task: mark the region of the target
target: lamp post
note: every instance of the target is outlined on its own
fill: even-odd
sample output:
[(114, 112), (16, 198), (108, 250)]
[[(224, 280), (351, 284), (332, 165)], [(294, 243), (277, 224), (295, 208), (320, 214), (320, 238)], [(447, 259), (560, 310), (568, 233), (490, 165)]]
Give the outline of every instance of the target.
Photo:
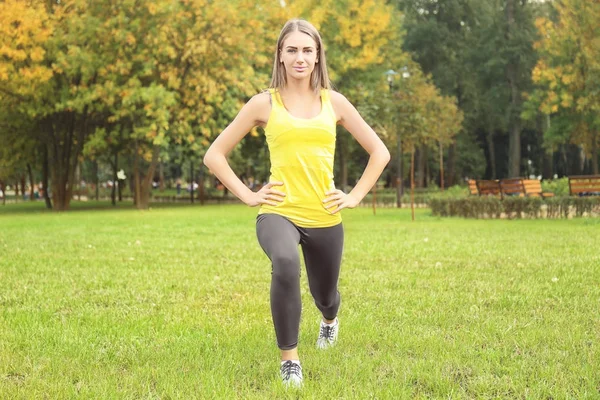
[[(401, 200), (403, 193), (403, 168), (402, 145), (401, 136), (399, 131), (400, 130), (396, 129), (397, 139), (397, 150), (396, 148), (397, 156), (397, 170), (398, 172), (396, 180), (397, 200), (397, 207), (400, 208), (401, 206)], [(408, 68), (405, 66), (401, 68), (401, 74), (391, 69), (386, 72), (386, 74), (390, 92), (390, 96), (392, 94), (393, 90), (394, 77), (400, 74), (404, 80), (410, 77), (410, 73), (408, 72)]]

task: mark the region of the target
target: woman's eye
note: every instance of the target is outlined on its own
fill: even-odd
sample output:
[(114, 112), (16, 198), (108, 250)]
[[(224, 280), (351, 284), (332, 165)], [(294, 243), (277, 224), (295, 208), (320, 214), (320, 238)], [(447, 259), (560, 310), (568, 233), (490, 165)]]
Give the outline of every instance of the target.
[(306, 53), (312, 53), (312, 50), (310, 49), (305, 50)]
[(290, 49), (289, 48), (288, 53), (293, 53), (296, 51), (292, 49)]

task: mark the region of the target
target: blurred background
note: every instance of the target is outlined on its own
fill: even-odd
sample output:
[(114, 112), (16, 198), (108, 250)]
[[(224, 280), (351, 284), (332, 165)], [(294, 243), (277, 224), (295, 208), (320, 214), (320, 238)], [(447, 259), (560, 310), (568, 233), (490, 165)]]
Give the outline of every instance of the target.
[[(271, 1), (221, 0), (29, 0), (0, 1), (0, 196), (3, 201), (39, 201), (56, 210), (67, 210), (73, 200), (110, 199), (114, 203), (131, 200), (139, 209), (147, 208), (152, 200), (203, 202), (218, 199), (234, 199), (201, 163), (205, 150), (250, 97), (268, 87), (279, 30), (288, 18), (303, 17), (318, 27), (325, 43), (329, 72), (335, 89), (347, 97), (385, 142), (393, 156), (378, 185), (384, 195), (402, 197), (413, 176), (417, 191), (466, 190), (467, 179), (533, 178), (564, 192), (564, 176), (598, 174), (600, 135), (600, 2), (587, 0), (319, 0), (275, 0)], [(264, 132), (259, 127), (248, 134), (230, 156), (232, 167), (248, 186), (255, 189), (269, 180), (269, 164)], [(343, 128), (338, 128), (335, 171), (337, 187), (348, 190), (358, 179), (369, 157)]]

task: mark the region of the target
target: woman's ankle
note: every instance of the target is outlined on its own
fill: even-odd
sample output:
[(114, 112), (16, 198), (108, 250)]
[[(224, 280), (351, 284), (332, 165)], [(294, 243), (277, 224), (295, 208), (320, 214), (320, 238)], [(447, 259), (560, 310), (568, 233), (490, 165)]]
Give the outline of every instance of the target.
[(293, 360), (299, 360), (298, 350), (297, 347), (296, 348), (289, 350), (281, 350), (281, 359), (282, 361)]

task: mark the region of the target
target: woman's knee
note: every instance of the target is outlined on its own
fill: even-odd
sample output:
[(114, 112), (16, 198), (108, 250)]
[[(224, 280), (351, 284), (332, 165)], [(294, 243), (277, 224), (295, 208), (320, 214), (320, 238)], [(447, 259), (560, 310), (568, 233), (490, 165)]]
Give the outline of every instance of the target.
[(325, 294), (320, 295), (313, 293), (313, 297), (318, 308), (322, 310), (327, 309), (338, 308), (340, 301), (340, 293), (336, 290), (333, 292), (329, 292)]
[(277, 254), (272, 256), (271, 260), (273, 265), (272, 278), (282, 284), (287, 285), (299, 282), (300, 266), (298, 257), (288, 254)]

